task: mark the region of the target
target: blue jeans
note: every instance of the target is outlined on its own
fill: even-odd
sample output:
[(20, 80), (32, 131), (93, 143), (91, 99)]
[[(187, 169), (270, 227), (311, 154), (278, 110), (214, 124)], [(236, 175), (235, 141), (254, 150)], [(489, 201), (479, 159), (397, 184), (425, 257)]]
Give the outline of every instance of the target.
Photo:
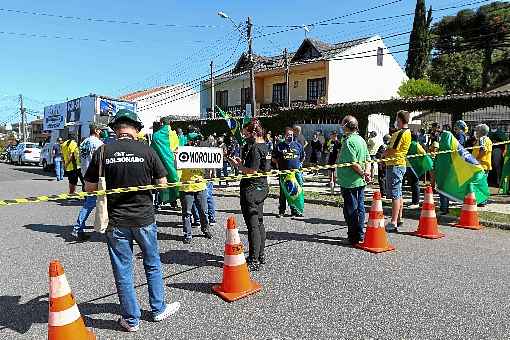
[(85, 224), (88, 218), (92, 211), (96, 206), (97, 197), (95, 196), (88, 196), (90, 197), (86, 197), (83, 206), (80, 211), (75, 225), (74, 226), (74, 231), (80, 233), (84, 232), (85, 226)]
[(143, 254), (143, 264), (147, 281), (149, 300), (153, 316), (161, 314), (166, 309), (165, 299), (165, 295), (157, 235), (157, 227), (155, 222), (153, 224), (139, 228), (133, 227), (115, 227), (110, 231), (107, 232), (107, 243), (116, 286), (121, 307), (122, 316), (130, 326), (136, 326), (140, 323), (141, 312), (137, 299), (133, 279), (133, 241), (135, 240), (141, 249)]
[[(206, 193), (207, 209), (206, 214), (208, 218), (209, 223), (216, 223), (215, 201), (213, 196), (214, 186), (212, 182), (208, 182), (207, 184)], [(196, 202), (194, 202), (192, 207), (192, 211), (193, 223), (199, 223), (200, 221), (200, 217), (199, 210), (198, 210)]]
[[(194, 222), (200, 221), (202, 231), (209, 230), (209, 223), (207, 215), (207, 203), (206, 190), (195, 192), (180, 192), (181, 206), (182, 210), (183, 232), (185, 238), (192, 238), (192, 230), (191, 221), (193, 215)], [(195, 208), (198, 215), (197, 219), (195, 219), (193, 212)]]
[(60, 158), (55, 157), (54, 161), (55, 171), (57, 181), (62, 181), (64, 178), (64, 169), (62, 159)]
[(343, 211), (344, 217), (348, 227), (348, 232), (347, 232), (349, 241), (355, 243), (363, 240), (364, 236), (365, 215), (364, 196), (364, 186), (353, 188), (341, 188), (341, 191), (344, 202)]

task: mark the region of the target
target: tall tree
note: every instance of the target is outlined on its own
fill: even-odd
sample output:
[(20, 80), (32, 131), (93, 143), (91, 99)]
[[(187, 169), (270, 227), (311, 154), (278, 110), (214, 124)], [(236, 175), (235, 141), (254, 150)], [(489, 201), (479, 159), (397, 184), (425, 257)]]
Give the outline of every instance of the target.
[(432, 80), (443, 85), (447, 92), (463, 92), (485, 90), (510, 74), (509, 50), (510, 44), (510, 6), (506, 3), (498, 1), (482, 6), (476, 11), (468, 9), (459, 11), (457, 15), (444, 17), (434, 25), (432, 32), (436, 54), (432, 59), (430, 75)]
[(432, 19), (432, 7), (429, 8), (428, 15), (426, 9), (425, 0), (417, 0), (413, 28), (410, 37), (408, 55), (406, 66), (406, 72), (409, 78), (416, 79), (424, 78), (430, 59), (431, 46), (430, 33), (430, 26)]

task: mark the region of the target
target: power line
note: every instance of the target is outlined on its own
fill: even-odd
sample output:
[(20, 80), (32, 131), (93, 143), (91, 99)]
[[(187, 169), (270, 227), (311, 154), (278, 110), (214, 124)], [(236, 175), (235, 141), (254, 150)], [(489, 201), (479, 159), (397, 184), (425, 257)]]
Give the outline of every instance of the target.
[(73, 16), (53, 14), (53, 13), (30, 11), (21, 10), (4, 8), (0, 8), (0, 11), (7, 13), (11, 13), (27, 15), (50, 17), (62, 19), (83, 21), (104, 23), (115, 24), (134, 25), (141, 26), (158, 27), (165, 28), (217, 28), (220, 26), (210, 25), (203, 25), (195, 24), (191, 25), (183, 24), (167, 24), (151, 23), (135, 21), (131, 21), (120, 19), (112, 19), (92, 18)]
[[(382, 55), (391, 55), (404, 53), (409, 52), (409, 48), (396, 51), (391, 51), (369, 55), (356, 55), (360, 53), (357, 53), (349, 55), (345, 55), (340, 58), (332, 59), (330, 60), (351, 60), (356, 59), (371, 58), (376, 57)], [(199, 91), (188, 94), (168, 101), (167, 99), (160, 100), (142, 107), (142, 109), (153, 109), (160, 106), (164, 105), (196, 95), (211, 89), (210, 85), (209, 87), (205, 87)], [(466, 46), (461, 50), (457, 51), (439, 52), (434, 53), (434, 57), (435, 56), (445, 55), (460, 52), (464, 52), (472, 50), (479, 50), (479, 48)], [(216, 83), (215, 86), (217, 86), (230, 81), (245, 73), (246, 71), (235, 75), (235, 76), (222, 82)], [(389, 48), (397, 46), (408, 45), (406, 44), (402, 44), (386, 47)], [(368, 53), (372, 51), (366, 51), (363, 53)]]
[[(44, 34), (29, 33), (15, 32), (0, 31), (0, 34), (14, 36), (20, 36), (30, 38), (41, 38), (60, 39), (64, 40), (83, 41), (90, 41), (106, 43), (119, 43), (124, 44), (143, 43), (147, 42), (139, 42), (131, 40), (117, 40), (99, 39), (83, 38), (71, 36), (52, 35)], [(202, 43), (206, 41), (201, 40), (194, 40), (188, 42), (195, 43)]]

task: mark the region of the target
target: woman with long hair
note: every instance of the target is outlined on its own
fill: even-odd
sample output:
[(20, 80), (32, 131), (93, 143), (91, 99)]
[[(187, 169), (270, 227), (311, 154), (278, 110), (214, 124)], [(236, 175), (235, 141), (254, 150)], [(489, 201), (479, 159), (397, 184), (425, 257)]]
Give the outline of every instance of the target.
[[(266, 235), (263, 219), (263, 214), (264, 202), (268, 194), (268, 184), (267, 177), (257, 177), (253, 178), (242, 178), (240, 185), (240, 201), (242, 213), (248, 230), (249, 254), (247, 261), (250, 271), (258, 271), (266, 261), (264, 252)], [(256, 118), (243, 128), (243, 134), (247, 142), (243, 147), (241, 157), (228, 158), (232, 165), (238, 167), (241, 174), (252, 174), (258, 172), (266, 172), (270, 170), (271, 164), (271, 156), (264, 138), (264, 131), (259, 121)]]

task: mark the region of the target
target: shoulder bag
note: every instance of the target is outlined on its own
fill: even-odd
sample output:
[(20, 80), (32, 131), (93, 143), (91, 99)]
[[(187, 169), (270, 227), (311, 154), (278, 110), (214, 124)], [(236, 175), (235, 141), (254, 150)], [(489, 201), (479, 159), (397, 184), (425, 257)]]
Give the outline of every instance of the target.
[[(95, 230), (100, 233), (105, 233), (107, 229), (109, 222), (107, 206), (107, 195), (99, 195), (97, 197), (94, 227)], [(100, 147), (99, 168), (98, 186), (97, 191), (106, 190), (106, 185), (104, 165), (105, 151), (105, 145)]]

